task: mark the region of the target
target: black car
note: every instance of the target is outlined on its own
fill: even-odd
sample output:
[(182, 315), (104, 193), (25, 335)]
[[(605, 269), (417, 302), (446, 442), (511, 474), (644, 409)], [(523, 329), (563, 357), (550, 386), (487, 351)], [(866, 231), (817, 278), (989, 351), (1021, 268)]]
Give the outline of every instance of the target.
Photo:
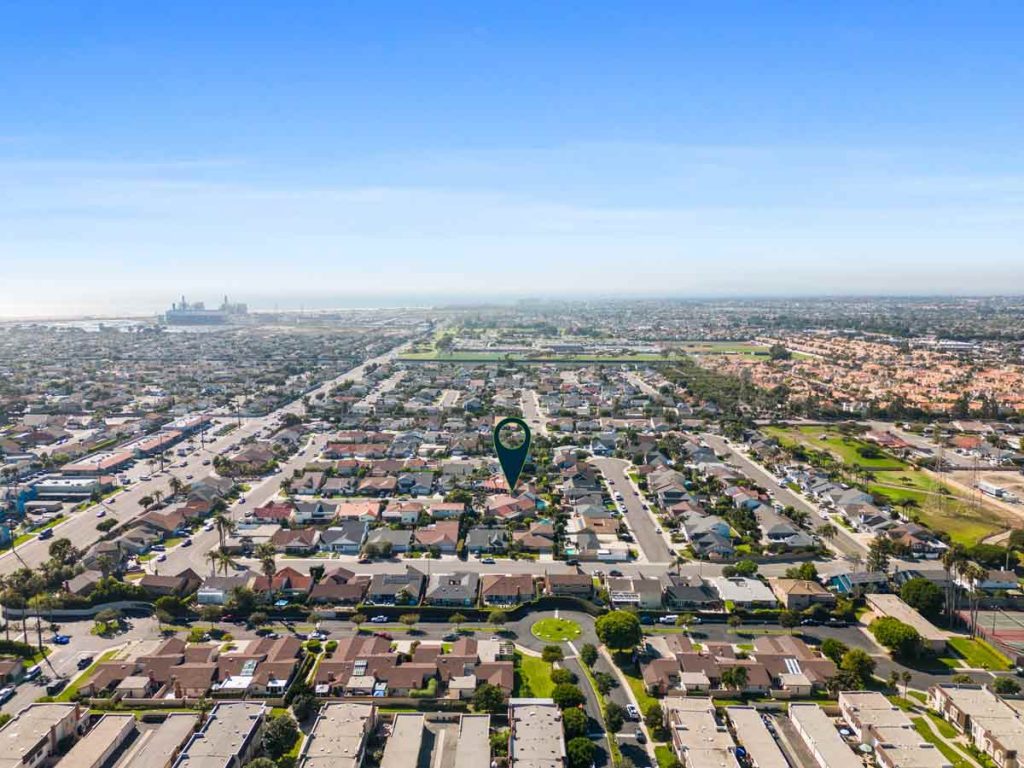
[(609, 576), (619, 578), (623, 577), (623, 572), (617, 569), (613, 569), (609, 571)]
[(47, 695), (53, 696), (61, 692), (67, 686), (67, 679), (63, 678), (57, 678), (49, 683), (45, 688)]

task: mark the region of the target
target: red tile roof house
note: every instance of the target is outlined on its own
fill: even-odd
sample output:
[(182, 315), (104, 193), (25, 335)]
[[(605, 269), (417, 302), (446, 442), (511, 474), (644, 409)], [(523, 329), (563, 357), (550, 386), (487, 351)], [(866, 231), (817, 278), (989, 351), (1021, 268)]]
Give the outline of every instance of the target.
[[(270, 585), (273, 594), (281, 593), (295, 595), (304, 595), (309, 593), (312, 587), (312, 579), (309, 575), (303, 574), (291, 567), (285, 567), (276, 572)], [(268, 583), (265, 576), (260, 576), (253, 579), (252, 590), (258, 593), (266, 593), (268, 589)]]
[(536, 510), (536, 505), (533, 499), (526, 496), (515, 497), (507, 494), (499, 494), (487, 499), (485, 510), (485, 516), (490, 516), (505, 520), (512, 520), (533, 514)]
[(260, 522), (281, 523), (290, 520), (296, 507), (290, 502), (278, 502), (270, 501), (262, 506), (254, 508), (252, 511), (253, 517)]
[(532, 574), (483, 574), (481, 578), (481, 600), (488, 605), (516, 605), (533, 600), (536, 595)]
[(362, 602), (370, 581), (370, 576), (365, 574), (357, 576), (351, 571), (343, 568), (338, 568), (326, 574), (313, 586), (309, 594), (309, 601), (315, 603), (341, 605), (354, 605)]
[(321, 534), (319, 530), (314, 528), (286, 529), (282, 528), (273, 534), (271, 541), (276, 551), (294, 555), (308, 554), (315, 551), (318, 547)]
[(335, 519), (341, 520), (346, 519), (356, 519), (365, 522), (375, 522), (380, 519), (380, 514), (381, 504), (377, 501), (350, 501), (346, 502), (341, 502), (337, 505), (335, 513)]
[(436, 549), (443, 554), (452, 554), (456, 553), (459, 536), (459, 521), (454, 520), (436, 522), (415, 531), (414, 536), (417, 544), (422, 548), (428, 550)]

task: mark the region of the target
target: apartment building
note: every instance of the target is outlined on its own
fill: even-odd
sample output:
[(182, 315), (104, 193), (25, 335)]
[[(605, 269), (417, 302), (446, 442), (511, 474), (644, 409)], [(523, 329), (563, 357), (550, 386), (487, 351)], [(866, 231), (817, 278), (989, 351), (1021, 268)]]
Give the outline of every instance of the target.
[(908, 716), (878, 691), (848, 691), (839, 693), (839, 707), (846, 722), (862, 742), (874, 748), (876, 761), (881, 768), (953, 768), (948, 760), (930, 743), (919, 734)]
[(674, 698), (665, 700), (664, 707), (674, 749), (685, 768), (717, 768), (736, 764), (735, 751), (736, 746), (726, 726), (718, 720), (713, 701), (709, 698)]
[(792, 723), (820, 768), (864, 768), (861, 760), (846, 742), (840, 737), (835, 724), (817, 704), (792, 704), (789, 710), (789, 716)]
[(43, 703), (31, 705), (13, 717), (0, 731), (0, 768), (35, 768), (43, 764), (56, 753), (58, 745), (64, 739), (77, 733), (85, 713), (76, 704)]
[(253, 757), (259, 745), (259, 740), (266, 714), (266, 706), (261, 703), (227, 703), (217, 705), (210, 713), (202, 729), (194, 734), (174, 764), (175, 768), (239, 768)]
[(340, 702), (329, 702), (322, 707), (302, 750), (298, 764), (300, 768), (359, 768), (364, 756), (367, 738), (376, 723), (376, 708), (371, 704)]
[(509, 705), (510, 740), (509, 745), (509, 768), (565, 768), (566, 752), (562, 724), (561, 712), (551, 699), (510, 699)]
[(963, 686), (942, 685), (929, 688), (929, 704), (957, 729), (966, 735), (977, 748), (989, 756), (1001, 768), (1017, 768), (1024, 763), (1024, 720), (1021, 716), (1024, 711), (1024, 701), (1002, 699), (985, 686)]

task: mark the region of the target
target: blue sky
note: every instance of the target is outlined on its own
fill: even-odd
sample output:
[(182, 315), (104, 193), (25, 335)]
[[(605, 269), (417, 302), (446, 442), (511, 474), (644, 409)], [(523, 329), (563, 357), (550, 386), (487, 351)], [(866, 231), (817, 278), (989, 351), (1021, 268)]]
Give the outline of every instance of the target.
[(1024, 113), (1021, 3), (596, 3), (586, 3), (207, 3), (19, 3), (0, 11), (0, 315), (156, 310), (182, 292), (209, 301), (225, 293), (260, 306), (507, 295), (790, 295), (850, 293), (1019, 293), (1024, 279)]

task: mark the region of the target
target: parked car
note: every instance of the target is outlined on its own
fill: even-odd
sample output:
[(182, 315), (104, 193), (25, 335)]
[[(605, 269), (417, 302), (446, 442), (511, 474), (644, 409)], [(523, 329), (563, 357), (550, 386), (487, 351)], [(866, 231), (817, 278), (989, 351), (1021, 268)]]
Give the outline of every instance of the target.
[(674, 625), (678, 619), (678, 615), (673, 614), (669, 614), (659, 618), (659, 623), (666, 625)]
[(637, 728), (635, 732), (634, 736), (637, 742), (641, 744), (645, 744), (647, 740), (645, 735), (641, 728)]
[(383, 615), (378, 615), (371, 618), (371, 623), (381, 624), (382, 623), (387, 623), (389, 620), (387, 616)]
[(619, 578), (623, 577), (623, 572), (618, 569), (613, 569), (609, 571), (609, 576)]
[(495, 564), (495, 559), (491, 557), (486, 557), (481, 559), (481, 563), (484, 564)]
[(635, 705), (629, 704), (626, 708), (627, 715), (630, 720), (639, 721), (641, 717), (639, 710)]
[(63, 678), (59, 678), (47, 684), (45, 688), (47, 695), (53, 696), (61, 692), (67, 686), (67, 679)]
[(0, 704), (3, 704), (10, 700), (14, 695), (16, 690), (14, 686), (4, 686), (0, 691)]
[(102, 507), (97, 510), (96, 515), (97, 518), (101, 518), (105, 516), (106, 514), (106, 510)]
[(84, 655), (80, 656), (77, 662), (77, 668), (80, 670), (86, 669), (88, 667), (93, 663), (94, 657), (91, 655)]
[(68, 645), (71, 639), (70, 636), (62, 634), (54, 634), (51, 639), (51, 643), (55, 645)]

